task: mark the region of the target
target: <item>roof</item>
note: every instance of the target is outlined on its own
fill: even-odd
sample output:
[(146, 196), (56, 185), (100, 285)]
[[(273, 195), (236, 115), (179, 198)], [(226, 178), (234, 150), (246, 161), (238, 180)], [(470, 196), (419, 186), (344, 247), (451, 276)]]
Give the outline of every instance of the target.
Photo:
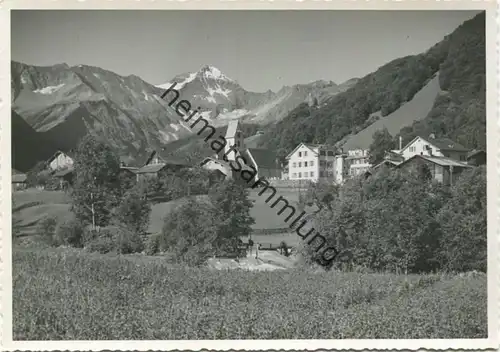
[(140, 173), (138, 174), (145, 173), (154, 173), (158, 172), (162, 169), (168, 164), (165, 163), (160, 163), (156, 164), (152, 164), (146, 165), (137, 170), (136, 169), (136, 173)]
[(12, 177), (12, 183), (22, 183), (26, 182), (27, 177), (26, 174), (13, 174)]
[(129, 172), (136, 173), (139, 168), (135, 167), (124, 166), (120, 166), (120, 170), (131, 171)]
[(315, 153), (314, 149), (316, 146), (312, 144), (301, 143), (296, 147), (295, 147), (293, 151), (289, 153), (286, 157), (286, 159), (288, 159), (290, 158), (292, 154), (294, 154), (296, 150), (300, 148), (301, 146), (305, 146), (311, 150), (311, 151)]
[(248, 148), (247, 151), (255, 162), (259, 168), (276, 169), (281, 167), (277, 161), (277, 157), (276, 153), (272, 150), (268, 149)]
[(213, 158), (209, 157), (207, 157), (200, 162), (200, 166), (203, 166), (209, 163), (210, 162), (212, 162), (218, 165), (220, 165), (220, 169), (215, 169), (222, 172), (226, 175), (230, 174), (229, 173), (230, 167), (229, 163), (228, 163), (223, 160)]
[(186, 167), (189, 166), (188, 164), (183, 161), (178, 160), (171, 158), (167, 159), (161, 159), (165, 162), (161, 163), (155, 164), (149, 164), (142, 167), (133, 171), (136, 173), (155, 173), (159, 171), (164, 168), (164, 167), (169, 165), (178, 166), (182, 166)]
[(55, 153), (47, 160), (49, 163), (55, 159), (58, 155), (63, 154), (67, 155), (68, 157), (72, 158), (73, 153), (72, 152), (68, 152), (58, 151)]
[(416, 159), (416, 158), (420, 158), (441, 166), (449, 166), (467, 168), (472, 168), (473, 166), (445, 157), (437, 156), (436, 156), (414, 155), (414, 156), (399, 164), (398, 167), (408, 163)]
[(230, 121), (227, 128), (225, 137), (228, 138), (234, 138), (238, 129), (238, 120), (234, 120)]
[(383, 165), (384, 164), (391, 164), (393, 166), (397, 166), (403, 162), (399, 162), (391, 160), (386, 159), (384, 160), (378, 164), (372, 167), (372, 169), (376, 169)]
[(445, 137), (441, 138), (424, 138), (420, 136), (417, 136), (400, 150), (401, 152), (406, 149), (411, 145), (419, 138), (436, 147), (440, 150), (453, 151), (464, 151), (464, 152), (469, 150), (460, 144), (450, 139)]
[(52, 175), (55, 177), (63, 177), (73, 172), (74, 171), (73, 168), (65, 168), (67, 169), (58, 170)]
[(477, 150), (475, 149), (471, 151), (467, 154), (467, 159), (468, 159), (479, 154), (483, 154), (482, 153), (486, 154), (487, 153), (483, 150)]
[(433, 139), (427, 140), (429, 143), (434, 145), (440, 149), (442, 150), (465, 151), (469, 151), (469, 149), (454, 141), (448, 138), (435, 138)]

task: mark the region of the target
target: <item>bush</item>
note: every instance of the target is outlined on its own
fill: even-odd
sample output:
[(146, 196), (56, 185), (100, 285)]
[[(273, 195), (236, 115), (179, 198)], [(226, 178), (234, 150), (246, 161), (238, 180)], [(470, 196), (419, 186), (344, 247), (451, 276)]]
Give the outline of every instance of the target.
[(49, 217), (46, 217), (40, 221), (37, 227), (37, 232), (47, 244), (52, 245), (50, 246), (56, 245), (55, 238), (55, 234), (57, 223), (57, 218), (48, 216)]
[(83, 236), (82, 240), (84, 247), (85, 247), (99, 237), (99, 233), (97, 230), (93, 229), (90, 227), (84, 227), (82, 236)]
[(188, 263), (195, 266), (204, 263), (209, 256), (213, 255), (214, 251), (214, 247), (218, 238), (218, 233), (213, 220), (212, 209), (210, 205), (190, 198), (187, 203), (182, 205), (171, 212), (165, 217), (162, 231), (158, 238), (159, 251), (172, 251), (176, 261), (181, 262)]
[(97, 237), (87, 244), (86, 249), (91, 252), (97, 252), (103, 254), (109, 253), (115, 250), (115, 244), (112, 238), (108, 237)]
[(145, 234), (149, 223), (149, 219), (151, 211), (151, 207), (146, 197), (146, 193), (141, 185), (133, 188), (126, 193), (116, 211), (116, 217), (119, 222), (127, 226), (127, 228), (140, 235)]
[(147, 238), (145, 242), (145, 254), (148, 255), (154, 255), (158, 253), (159, 251), (159, 240), (160, 234), (152, 234), (147, 237)]
[(84, 227), (82, 223), (75, 219), (73, 219), (60, 224), (56, 229), (55, 236), (55, 240), (58, 244), (62, 244), (78, 248), (82, 248), (84, 244)]
[(138, 233), (134, 232), (123, 226), (118, 226), (116, 227), (110, 227), (109, 230), (115, 244), (115, 249), (117, 253), (124, 254), (139, 253), (144, 250), (144, 245), (143, 241), (141, 237)]
[(86, 246), (89, 251), (93, 251), (101, 253), (115, 252), (121, 254), (126, 254), (142, 252), (144, 246), (140, 236), (122, 225), (116, 225), (102, 228), (98, 231), (89, 231), (87, 236), (89, 241), (87, 246)]

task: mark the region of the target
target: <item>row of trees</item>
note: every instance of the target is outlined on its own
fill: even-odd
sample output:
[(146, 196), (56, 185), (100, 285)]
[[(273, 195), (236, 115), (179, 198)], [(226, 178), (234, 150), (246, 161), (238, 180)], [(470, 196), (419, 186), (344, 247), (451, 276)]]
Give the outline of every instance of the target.
[[(343, 187), (339, 193), (334, 193), (335, 199), (315, 216), (315, 228), (332, 244), (341, 252), (334, 264), (341, 267), (363, 267), (375, 270), (386, 270), (409, 273), (428, 272), (436, 270), (457, 271), (467, 271), (471, 270), (486, 271), (487, 236), (486, 231), (486, 167), (480, 167), (464, 173), (452, 187), (430, 181), (426, 171), (418, 169), (411, 173), (383, 168), (365, 181), (361, 178), (353, 180)], [(313, 252), (306, 246), (301, 250), (308, 258), (315, 259)]]

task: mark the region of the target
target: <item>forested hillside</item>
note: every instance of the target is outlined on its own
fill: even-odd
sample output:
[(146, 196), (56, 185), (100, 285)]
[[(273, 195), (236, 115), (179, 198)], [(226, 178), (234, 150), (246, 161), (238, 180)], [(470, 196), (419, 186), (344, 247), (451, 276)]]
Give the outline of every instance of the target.
[(325, 105), (318, 107), (310, 107), (305, 103), (297, 107), (284, 119), (276, 124), (272, 125), (261, 145), (277, 149), (279, 156), (284, 158), (299, 142), (335, 144), (347, 135), (357, 133), (374, 122), (369, 116), (378, 111), (382, 117), (395, 111), (405, 102), (410, 101), (419, 90), (439, 71), (440, 87), (444, 92), (436, 100), (433, 107), (427, 117), (402, 131), (405, 142), (415, 134), (432, 132), (439, 136), (446, 135), (471, 148), (479, 147), (484, 148), (486, 139), (485, 114), (485, 14), (481, 13), (463, 24), (451, 34), (422, 54), (396, 59), (361, 79), (352, 88), (336, 96)]

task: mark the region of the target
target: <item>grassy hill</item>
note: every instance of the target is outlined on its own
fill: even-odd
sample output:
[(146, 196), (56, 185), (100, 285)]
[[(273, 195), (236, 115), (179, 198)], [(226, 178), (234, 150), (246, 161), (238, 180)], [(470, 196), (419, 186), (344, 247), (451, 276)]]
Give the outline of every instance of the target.
[[(422, 54), (400, 58), (392, 61), (359, 80), (355, 85), (346, 91), (337, 95), (323, 106), (310, 108), (306, 103), (300, 105), (285, 118), (276, 124), (269, 127), (260, 144), (277, 150), (278, 155), (283, 158), (301, 142), (335, 144), (349, 136), (361, 134), (349, 142), (350, 146), (358, 143), (366, 145), (369, 134), (384, 122), (380, 122), (365, 132), (360, 132), (374, 123), (374, 114), (378, 114), (381, 118), (386, 117), (387, 124), (397, 124), (398, 128), (408, 125), (401, 132), (405, 141), (409, 140), (417, 134), (426, 134), (435, 133), (436, 137), (447, 136), (470, 148), (484, 148), (486, 141), (485, 88), (485, 16), (484, 12), (463, 24), (451, 34)], [(439, 73), (439, 89), (432, 80)], [(419, 99), (422, 106), (417, 108)], [(426, 88), (429, 83), (433, 88)], [(437, 94), (440, 89), (443, 93)]]

